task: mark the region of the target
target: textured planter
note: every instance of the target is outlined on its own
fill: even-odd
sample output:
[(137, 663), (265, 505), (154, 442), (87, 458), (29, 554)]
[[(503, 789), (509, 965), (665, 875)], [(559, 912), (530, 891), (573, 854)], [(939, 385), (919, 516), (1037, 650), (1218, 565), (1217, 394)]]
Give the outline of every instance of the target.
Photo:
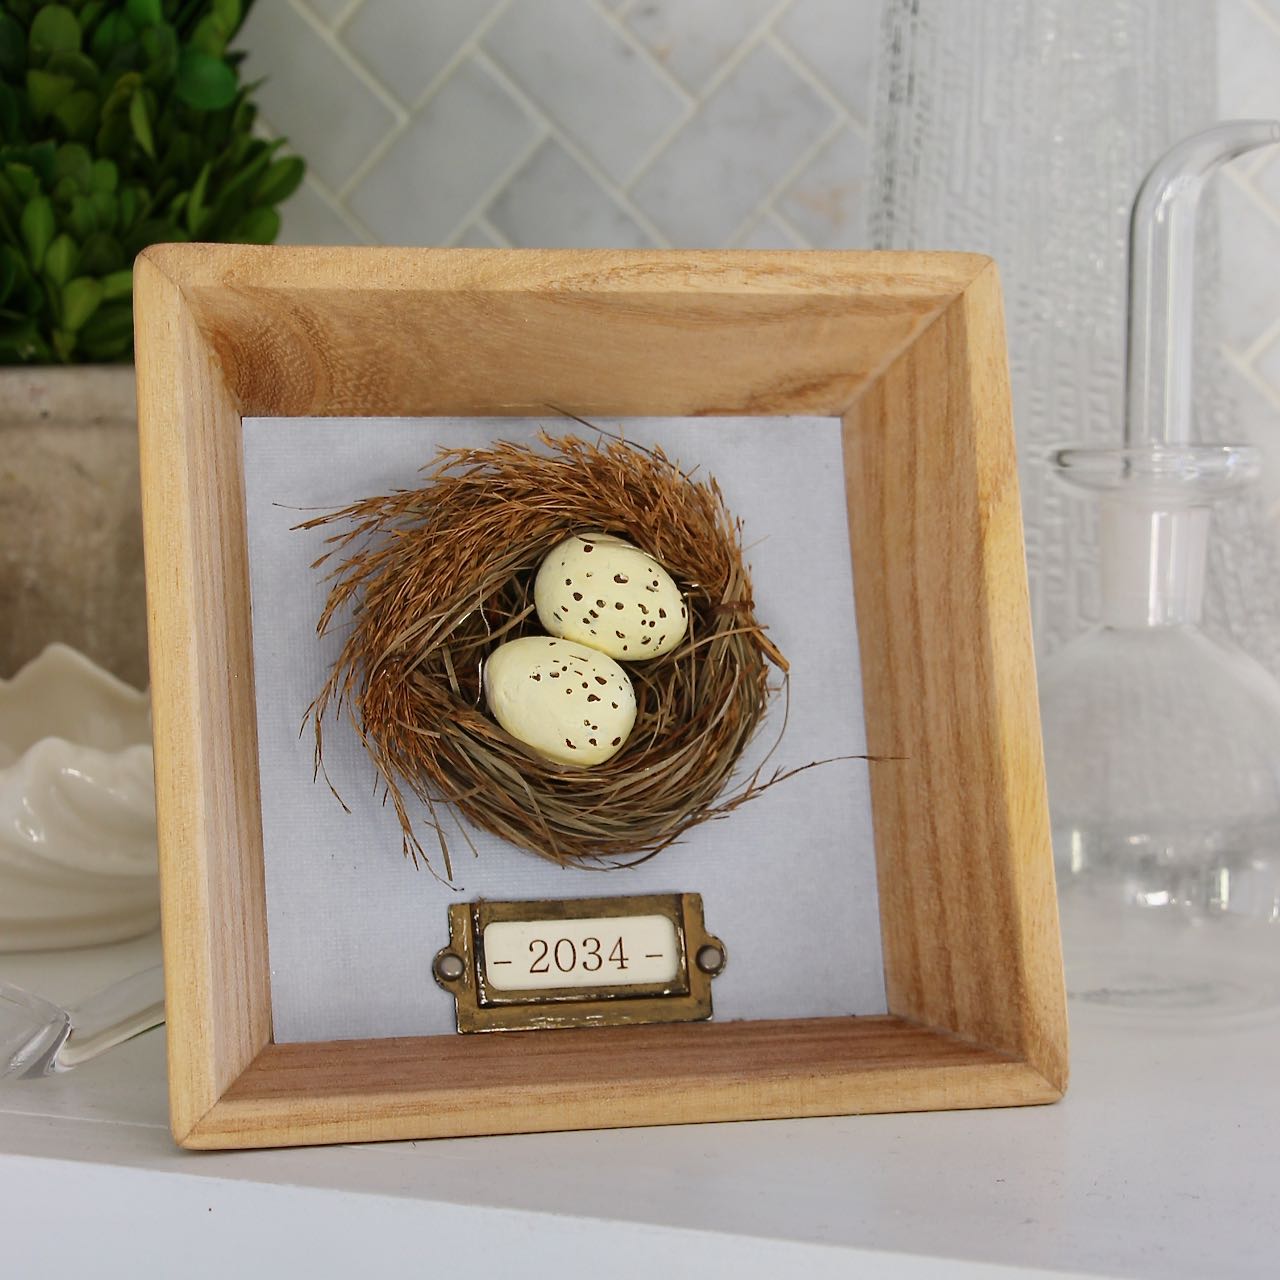
[(138, 689), (147, 686), (146, 627), (141, 538), (134, 374), (132, 365), (0, 370), (0, 597), (6, 604), (0, 619), (0, 676), (10, 676), (54, 641), (69, 644)]

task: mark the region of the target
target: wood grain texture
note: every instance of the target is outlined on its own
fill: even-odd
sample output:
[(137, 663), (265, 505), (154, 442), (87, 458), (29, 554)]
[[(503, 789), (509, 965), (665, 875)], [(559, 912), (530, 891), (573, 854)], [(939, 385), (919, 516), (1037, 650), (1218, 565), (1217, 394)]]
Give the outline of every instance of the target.
[(271, 1029), (264, 884), (239, 410), (175, 283), (143, 257), (136, 265), (134, 284), (144, 531), (170, 1073), (171, 1120), (175, 1134), (189, 1131), (269, 1041)]
[[(191, 245), (148, 249), (134, 277), (174, 1135), (188, 1147), (220, 1147), (1053, 1101), (1065, 1085), (1065, 1022), (998, 283), (988, 260), (968, 255), (272, 249)], [(279, 1046), (272, 1045), (241, 447), (241, 416), (538, 414), (551, 405), (585, 415), (842, 414), (870, 751), (901, 758), (873, 766), (873, 797), (890, 1017), (662, 1027)]]
[(1023, 1058), (1061, 1088), (1066, 1084), (1066, 1020), (1016, 466), (997, 274), (992, 266), (922, 333), (845, 416), (846, 475), (869, 753), (894, 759), (872, 765), (872, 793), (889, 1009), (893, 1012)]
[(186, 1145), (206, 1149), (593, 1128), (1039, 1103), (1054, 1101), (1060, 1092), (1023, 1062), (893, 1018), (824, 1019), (597, 1029), (497, 1036), (409, 1038), (269, 1046), (190, 1135)]
[(169, 245), (147, 252), (163, 268), (180, 275), (195, 318), (217, 353), (228, 385), (246, 415), (524, 415), (559, 406), (580, 414), (841, 413), (865, 382), (980, 271), (982, 260), (967, 255), (778, 253), (773, 254), (448, 250), (426, 252)]

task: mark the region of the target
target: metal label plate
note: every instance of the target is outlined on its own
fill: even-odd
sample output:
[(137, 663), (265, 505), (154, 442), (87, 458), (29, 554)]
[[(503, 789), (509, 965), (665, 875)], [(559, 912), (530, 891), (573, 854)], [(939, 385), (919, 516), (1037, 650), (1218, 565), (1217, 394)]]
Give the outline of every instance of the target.
[(702, 1020), (712, 1017), (711, 981), (725, 966), (724, 944), (706, 932), (700, 894), (671, 894), (575, 900), (480, 901), (449, 906), (450, 943), (437, 954), (432, 970), (438, 984), (455, 997), (458, 1032), (541, 1029)]

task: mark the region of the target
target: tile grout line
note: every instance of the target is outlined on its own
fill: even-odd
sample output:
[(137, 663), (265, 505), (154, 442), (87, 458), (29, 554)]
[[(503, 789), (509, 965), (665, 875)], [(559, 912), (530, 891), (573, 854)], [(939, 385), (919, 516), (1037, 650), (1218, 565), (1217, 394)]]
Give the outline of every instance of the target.
[[(770, 218), (782, 225), (782, 220), (772, 209), (760, 208), (754, 212), (754, 218), (741, 225), (729, 241), (729, 247), (739, 248), (743, 247), (741, 242), (763, 223)], [(800, 244), (787, 247), (794, 248), (812, 248), (806, 237), (797, 235)], [(788, 226), (783, 228), (794, 234), (794, 229)]]
[(1251, 11), (1255, 17), (1272, 30), (1275, 35), (1280, 36), (1280, 18), (1267, 9), (1263, 7), (1255, 0), (1245, 0), (1245, 7)]
[(1224, 343), (1219, 346), (1220, 353), (1225, 361), (1276, 410), (1280, 412), (1280, 390), (1263, 377), (1248, 363), (1240, 359), (1237, 353)]
[(764, 221), (764, 215), (756, 211), (754, 221), (750, 222), (741, 233), (739, 237), (730, 237), (726, 242), (724, 247), (736, 249), (743, 247), (740, 242), (740, 238), (748, 234), (757, 227)]
[(288, 0), (289, 5), (337, 56), (347, 67), (378, 99), (397, 121), (402, 122), (407, 118), (407, 113), (399, 102), (328, 27), (300, 0)]
[(772, 216), (789, 234), (793, 235), (803, 248), (815, 248), (809, 238), (771, 199), (764, 205), (764, 216)]
[(696, 117), (703, 104), (695, 102), (689, 105), (683, 114), (659, 135), (655, 142), (641, 157), (625, 180), (617, 185), (621, 191), (629, 193), (646, 171), (671, 144), (675, 139)]
[(336, 36), (343, 30), (363, 4), (363, 0), (350, 0), (332, 21), (331, 29)]
[(483, 50), (482, 42), (499, 20), (512, 6), (515, 0), (501, 0), (475, 28), (455, 53), (412, 102), (410, 110), (415, 117), (429, 101), (441, 91), (446, 80), (452, 77), (462, 63)]
[(480, 198), (470, 206), (462, 219), (439, 243), (452, 246), (474, 222), (486, 217), (488, 209), (498, 196), (545, 142), (548, 136), (545, 130), (535, 128), (534, 135), (528, 144), (520, 151), (511, 164), (506, 167), (495, 181), (488, 186)]
[[(1251, 175), (1250, 182), (1257, 198), (1265, 208), (1269, 210), (1276, 219), (1280, 221), (1280, 199), (1275, 199), (1269, 194), (1261, 189)], [(1276, 172), (1280, 177), (1280, 157), (1277, 157)]]
[[(327, 184), (308, 167), (304, 176), (303, 184), (310, 189), (351, 232), (366, 243), (377, 244), (377, 239), (356, 215), (347, 208)], [(265, 129), (268, 136), (279, 137), (280, 133), (260, 111), (255, 122), (255, 133)], [(287, 200), (283, 208), (288, 209)]]
[(508, 92), (528, 115), (541, 124), (545, 132), (544, 141), (549, 137), (561, 146), (641, 229), (660, 247), (671, 247), (668, 238), (630, 198), (624, 189), (610, 179), (598, 167), (595, 162), (523, 89), (485, 49), (479, 48), (475, 58)]
[(811, 89), (818, 94), (829, 108), (835, 112), (845, 126), (852, 126), (855, 118), (849, 109), (807, 63), (783, 40), (774, 33), (770, 32), (768, 42), (772, 48)]
[(772, 29), (775, 22), (790, 9), (792, 0), (778, 0), (774, 7), (767, 12), (747, 34), (739, 45), (719, 66), (700, 91), (700, 103), (715, 93), (753, 51), (772, 36)]
[(1241, 360), (1251, 364), (1275, 342), (1280, 339), (1280, 316), (1279, 316), (1263, 329), (1262, 333), (1242, 350), (1236, 353)]
[(362, 221), (340, 201), (336, 197), (321, 180), (308, 174), (303, 181), (339, 219), (357, 236), (366, 244), (377, 244), (378, 239)]
[(404, 134), (408, 130), (409, 121), (388, 130), (379, 141), (345, 180), (337, 192), (337, 198), (345, 203), (360, 183), (368, 176), (370, 172)]
[(404, 119), (382, 137), (344, 182), (338, 193), (340, 199), (345, 201), (373, 170), (419, 117), (431, 100), (444, 90), (461, 67), (480, 50), (480, 41), (494, 23), (510, 6), (513, 0), (502, 0), (475, 29), (425, 87), (406, 111)]
[(472, 225), (478, 227), (504, 248), (514, 248), (513, 243), (499, 227), (492, 223), (483, 212), (477, 217)]
[[(1273, 36), (1280, 38), (1280, 17), (1260, 5), (1257, 0), (1244, 0), (1244, 7), (1253, 14), (1254, 19), (1270, 30)], [(1271, 157), (1270, 149), (1263, 148), (1258, 153), (1246, 158), (1240, 167), (1244, 174), (1251, 180), (1266, 167)], [(1280, 219), (1280, 206), (1275, 209), (1276, 218)], [(1259, 194), (1260, 198), (1267, 199)]]
[(710, 99), (749, 55), (764, 39), (773, 21), (790, 6), (791, 0), (780, 0), (743, 39), (740, 43), (725, 59), (699, 91), (684, 119), (675, 123), (640, 160), (621, 186), (622, 191), (630, 193), (680, 132), (704, 109)]
[(1223, 172), (1226, 177), (1253, 202), (1258, 209), (1267, 217), (1280, 225), (1280, 208), (1275, 205), (1261, 192), (1257, 188), (1247, 175), (1240, 174), (1228, 166)]
[(1267, 149), (1264, 147), (1241, 158), (1236, 161), (1242, 172), (1248, 176), (1251, 180), (1265, 168), (1271, 157)]
[[(1252, 180), (1265, 169), (1272, 158), (1271, 148), (1264, 146), (1235, 159), (1229, 167), (1233, 167)], [(1229, 118), (1234, 114), (1240, 113), (1222, 112), (1224, 118)], [(1219, 97), (1220, 107), (1222, 94), (1220, 92)]]
[(697, 100), (696, 95), (683, 84), (652, 52), (629, 28), (620, 14), (613, 13), (596, 0), (592, 7), (641, 58), (657, 74), (677, 93), (686, 106), (693, 106)]
[[(808, 147), (801, 151), (797, 160), (759, 201), (752, 212), (762, 211), (772, 213), (788, 230), (798, 231), (778, 209), (775, 202), (804, 171), (839, 133), (845, 125), (840, 119), (833, 119)], [(738, 224), (731, 238), (736, 238), (751, 223), (749, 218)], [(807, 237), (799, 235), (801, 243), (808, 244)]]

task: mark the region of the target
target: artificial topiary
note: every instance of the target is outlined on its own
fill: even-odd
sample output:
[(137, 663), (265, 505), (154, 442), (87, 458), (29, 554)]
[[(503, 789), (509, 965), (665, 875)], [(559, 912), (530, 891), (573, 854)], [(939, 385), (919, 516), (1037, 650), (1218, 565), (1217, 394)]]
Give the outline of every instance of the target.
[(155, 242), (194, 240), (269, 243), (279, 232), (277, 205), (297, 188), (305, 168), (297, 156), (277, 157), (282, 140), (265, 140), (251, 133), (256, 111), (237, 73), (243, 54), (226, 52), (253, 0), (5, 0), (0, 17), (0, 363), (127, 360), (132, 353), (131, 264), (138, 251)]

